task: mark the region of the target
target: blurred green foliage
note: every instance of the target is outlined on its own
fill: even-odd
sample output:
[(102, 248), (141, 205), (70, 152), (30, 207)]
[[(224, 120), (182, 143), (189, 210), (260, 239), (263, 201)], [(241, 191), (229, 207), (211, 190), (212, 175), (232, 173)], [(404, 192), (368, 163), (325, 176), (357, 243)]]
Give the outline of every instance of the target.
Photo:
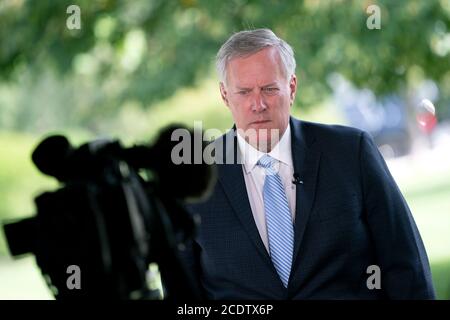
[[(3, 0), (0, 5), (0, 128), (24, 130), (41, 132), (54, 127), (81, 127), (92, 132), (102, 132), (101, 125), (113, 121), (125, 106), (132, 105), (139, 109), (145, 109), (171, 96), (180, 88), (197, 84), (202, 79), (211, 77), (215, 53), (231, 33), (247, 28), (269, 27), (294, 46), (298, 63), (299, 87), (297, 107), (306, 107), (320, 103), (327, 98), (329, 91), (327, 77), (334, 72), (340, 73), (360, 87), (366, 87), (378, 94), (397, 92), (408, 93), (420, 79), (431, 79), (439, 85), (441, 100), (437, 105), (438, 113), (450, 115), (450, 34), (450, 5), (448, 0), (373, 0), (369, 1), (313, 0), (295, 1), (257, 0), (146, 0), (130, 1), (108, 0), (50, 1)], [(375, 3), (381, 10), (381, 30), (370, 30), (366, 27), (367, 7)], [(66, 26), (67, 6), (77, 4), (81, 10), (81, 29), (69, 30)]]

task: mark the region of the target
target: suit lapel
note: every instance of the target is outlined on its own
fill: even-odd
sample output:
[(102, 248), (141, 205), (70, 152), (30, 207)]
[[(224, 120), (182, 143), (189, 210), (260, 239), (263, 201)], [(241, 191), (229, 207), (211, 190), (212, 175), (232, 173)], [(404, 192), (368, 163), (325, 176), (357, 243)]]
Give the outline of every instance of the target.
[(259, 253), (263, 256), (265, 261), (273, 267), (270, 257), (263, 243), (253, 217), (245, 184), (245, 180), (243, 174), (242, 166), (237, 149), (237, 145), (236, 130), (230, 130), (225, 137), (224, 148), (226, 159), (233, 159), (233, 163), (218, 165), (219, 175), (219, 181), (234, 211)]
[(312, 207), (315, 197), (318, 170), (319, 168), (321, 153), (314, 141), (314, 137), (310, 135), (310, 132), (306, 132), (303, 124), (299, 121), (291, 118), (292, 150), (292, 154), (294, 166), (294, 172), (298, 173), (303, 183), (296, 186), (296, 214), (294, 229), (294, 244), (293, 265), (295, 265), (295, 261), (297, 257)]

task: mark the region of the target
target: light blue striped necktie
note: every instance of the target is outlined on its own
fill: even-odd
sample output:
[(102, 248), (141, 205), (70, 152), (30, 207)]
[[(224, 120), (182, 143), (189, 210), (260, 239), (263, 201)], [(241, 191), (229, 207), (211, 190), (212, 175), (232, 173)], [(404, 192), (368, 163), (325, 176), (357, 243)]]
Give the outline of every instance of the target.
[(266, 176), (263, 188), (263, 197), (266, 219), (269, 243), (269, 250), (272, 261), (284, 286), (287, 287), (290, 274), (293, 254), (294, 233), (292, 220), (287, 198), (281, 178), (275, 170), (274, 166), (276, 161), (275, 159), (266, 154), (259, 160), (257, 164), (265, 169)]

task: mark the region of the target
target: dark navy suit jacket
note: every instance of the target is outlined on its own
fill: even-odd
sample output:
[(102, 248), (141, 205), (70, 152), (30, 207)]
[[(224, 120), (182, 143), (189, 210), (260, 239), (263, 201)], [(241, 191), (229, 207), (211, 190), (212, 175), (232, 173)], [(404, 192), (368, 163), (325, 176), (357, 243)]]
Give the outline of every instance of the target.
[[(188, 269), (196, 278), (207, 299), (429, 299), (435, 298), (428, 259), (420, 235), (407, 204), (372, 139), (367, 133), (354, 128), (317, 124), (290, 118), (294, 169), (304, 183), (296, 186), (296, 207), (294, 255), (288, 288), (284, 288), (258, 232), (250, 207), (241, 164), (218, 164), (218, 181), (212, 194), (205, 202), (189, 206), (188, 210), (199, 215), (201, 220), (196, 240), (181, 253), (183, 261)], [(366, 281), (372, 275), (366, 271), (370, 265), (378, 265), (381, 272), (381, 289), (369, 289)], [(229, 142), (236, 138), (234, 129), (216, 141), (228, 141), (227, 152), (236, 152), (236, 139), (231, 148)]]

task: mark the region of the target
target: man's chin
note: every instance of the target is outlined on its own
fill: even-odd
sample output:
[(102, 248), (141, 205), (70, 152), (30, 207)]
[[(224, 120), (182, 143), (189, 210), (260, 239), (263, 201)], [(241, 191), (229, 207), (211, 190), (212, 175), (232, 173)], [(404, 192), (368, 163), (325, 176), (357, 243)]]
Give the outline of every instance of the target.
[(238, 129), (240, 135), (245, 138), (246, 141), (255, 148), (263, 152), (269, 152), (279, 140), (280, 136), (280, 130), (276, 128), (276, 129), (264, 127), (260, 128), (255, 128), (251, 126), (245, 130)]

